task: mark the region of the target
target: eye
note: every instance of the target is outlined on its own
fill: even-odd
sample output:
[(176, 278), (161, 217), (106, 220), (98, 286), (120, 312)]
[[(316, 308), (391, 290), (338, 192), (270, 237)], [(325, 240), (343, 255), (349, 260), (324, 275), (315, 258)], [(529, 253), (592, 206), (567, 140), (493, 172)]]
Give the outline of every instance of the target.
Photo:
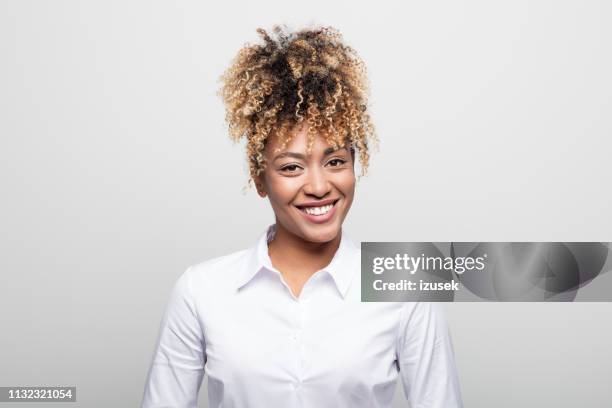
[(333, 167), (337, 167), (342, 165), (342, 164), (346, 163), (346, 161), (342, 159), (338, 158), (335, 158), (331, 160), (327, 163)]
[(290, 173), (295, 172), (300, 168), (298, 165), (294, 164), (290, 164), (285, 166), (280, 169), (281, 171)]

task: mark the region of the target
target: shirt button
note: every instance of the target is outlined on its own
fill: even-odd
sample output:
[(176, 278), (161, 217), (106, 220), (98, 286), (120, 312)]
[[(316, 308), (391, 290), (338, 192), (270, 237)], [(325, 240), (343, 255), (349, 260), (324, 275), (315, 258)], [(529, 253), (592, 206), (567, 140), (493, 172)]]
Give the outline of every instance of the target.
[(301, 382), (297, 381), (299, 382), (294, 382), (293, 386), (295, 390), (299, 390), (301, 387)]

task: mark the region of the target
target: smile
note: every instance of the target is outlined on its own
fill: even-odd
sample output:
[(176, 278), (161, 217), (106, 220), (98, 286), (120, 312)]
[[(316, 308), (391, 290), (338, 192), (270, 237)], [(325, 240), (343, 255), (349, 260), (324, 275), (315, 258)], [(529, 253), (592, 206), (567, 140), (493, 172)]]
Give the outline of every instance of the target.
[(335, 212), (335, 206), (339, 200), (338, 198), (332, 202), (324, 205), (318, 206), (311, 205), (305, 206), (296, 206), (305, 217), (310, 221), (317, 223), (324, 222), (328, 220), (332, 217)]
[(318, 216), (327, 214), (331, 209), (333, 207), (333, 203), (328, 205), (320, 207), (305, 207), (304, 210), (307, 214), (314, 215)]

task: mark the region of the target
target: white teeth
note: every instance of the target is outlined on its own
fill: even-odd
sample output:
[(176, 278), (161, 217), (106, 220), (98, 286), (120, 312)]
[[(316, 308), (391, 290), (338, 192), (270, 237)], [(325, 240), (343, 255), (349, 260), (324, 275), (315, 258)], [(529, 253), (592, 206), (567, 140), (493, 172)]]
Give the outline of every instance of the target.
[(311, 215), (322, 215), (326, 214), (330, 211), (334, 204), (330, 204), (325, 206), (319, 207), (306, 207), (305, 209), (306, 213), (307, 213)]

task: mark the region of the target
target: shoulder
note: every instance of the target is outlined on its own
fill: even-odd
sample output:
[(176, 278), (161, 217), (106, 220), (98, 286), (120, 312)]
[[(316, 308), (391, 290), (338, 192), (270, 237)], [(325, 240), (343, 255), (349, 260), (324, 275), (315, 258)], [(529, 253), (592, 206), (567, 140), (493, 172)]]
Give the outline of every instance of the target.
[(403, 324), (413, 324), (416, 322), (444, 319), (444, 312), (442, 306), (436, 302), (404, 302), (401, 311), (400, 317)]
[(437, 302), (406, 302), (403, 306), (400, 315), (400, 323), (399, 327), (398, 340), (400, 344), (405, 344), (411, 339), (428, 339), (437, 342), (443, 341), (449, 336), (447, 323), (442, 305)]
[(193, 294), (202, 293), (202, 291), (217, 290), (231, 286), (235, 281), (248, 260), (250, 253), (250, 249), (245, 249), (222, 256), (213, 258), (196, 263), (188, 267), (186, 271), (181, 276), (178, 280), (184, 282), (185, 289), (188, 289)]

